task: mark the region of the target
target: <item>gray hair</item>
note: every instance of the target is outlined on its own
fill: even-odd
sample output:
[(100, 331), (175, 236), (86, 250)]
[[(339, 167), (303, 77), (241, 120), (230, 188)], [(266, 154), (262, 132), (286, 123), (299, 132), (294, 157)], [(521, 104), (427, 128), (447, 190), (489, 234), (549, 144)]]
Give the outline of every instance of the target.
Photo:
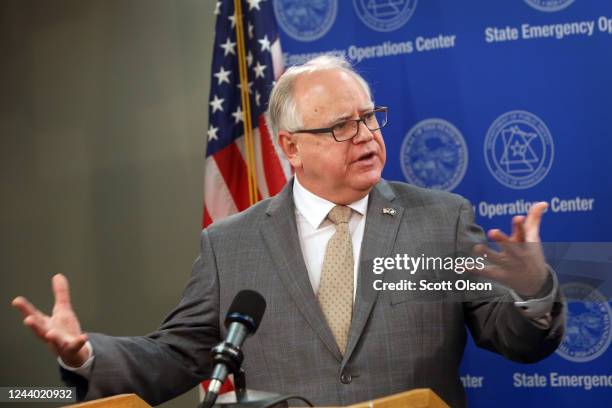
[(303, 126), (302, 116), (294, 99), (293, 91), (296, 80), (299, 76), (319, 71), (336, 69), (345, 71), (354, 77), (362, 87), (370, 99), (371, 93), (369, 85), (361, 75), (357, 73), (346, 59), (341, 57), (330, 55), (323, 55), (308, 61), (302, 65), (293, 66), (287, 69), (278, 80), (271, 93), (266, 114), (266, 119), (268, 127), (272, 130), (274, 136), (274, 140), (277, 140), (279, 130), (296, 130)]

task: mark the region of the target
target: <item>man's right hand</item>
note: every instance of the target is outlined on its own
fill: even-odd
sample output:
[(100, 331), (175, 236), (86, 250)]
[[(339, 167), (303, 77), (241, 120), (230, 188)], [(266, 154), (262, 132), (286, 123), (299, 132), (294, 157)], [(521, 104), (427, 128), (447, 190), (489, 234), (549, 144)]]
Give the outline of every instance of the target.
[(88, 339), (86, 334), (82, 332), (78, 319), (71, 306), (68, 281), (64, 275), (58, 274), (52, 278), (52, 285), (55, 298), (55, 302), (51, 317), (42, 313), (25, 298), (20, 296), (12, 300), (12, 305), (21, 311), (24, 318), (23, 323), (27, 326), (41, 339), (48, 344), (53, 352), (61, 358), (63, 362), (69, 366), (77, 368), (84, 364), (90, 356), (89, 350), (85, 345)]

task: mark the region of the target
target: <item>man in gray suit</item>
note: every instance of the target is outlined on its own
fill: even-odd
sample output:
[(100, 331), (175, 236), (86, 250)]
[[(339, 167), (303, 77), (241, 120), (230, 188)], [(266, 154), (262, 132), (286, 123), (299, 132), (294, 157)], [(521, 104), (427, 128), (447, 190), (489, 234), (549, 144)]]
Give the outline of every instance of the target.
[[(501, 253), (478, 245), (477, 254), (486, 254), (491, 263), (477, 272), (478, 279), (495, 280), (494, 289), (479, 297), (470, 292), (457, 297), (406, 290), (375, 290), (383, 283), (399, 283), (410, 274), (396, 265), (380, 274), (373, 273), (373, 260), (400, 254), (438, 256), (470, 252), (475, 245), (486, 241), (481, 228), (474, 224), (472, 205), (456, 195), (380, 180), (387, 154), (381, 132), (387, 120), (387, 108), (374, 106), (367, 83), (344, 60), (324, 56), (290, 69), (277, 82), (270, 99), (268, 121), (282, 150), (296, 174), (281, 193), (202, 231), (201, 251), (181, 301), (157, 331), (146, 336), (118, 338), (94, 333), (82, 333), (77, 318), (70, 305), (67, 280), (60, 274), (52, 278), (56, 302), (52, 316), (42, 314), (22, 296), (12, 302), (24, 314), (24, 322), (56, 351), (67, 383), (77, 385), (80, 398), (90, 399), (132, 391), (155, 405), (188, 390), (210, 374), (209, 350), (227, 334), (221, 321), (237, 291), (248, 288), (261, 292), (269, 305), (257, 334), (244, 345), (246, 371), (250, 388), (301, 395), (320, 405), (344, 405), (419, 387), (430, 387), (452, 406), (464, 406), (465, 396), (458, 374), (468, 328), (477, 344), (515, 361), (534, 362), (554, 352), (562, 337), (565, 311), (553, 272), (544, 263), (538, 231), (546, 203), (535, 204), (526, 217), (514, 217), (512, 236), (493, 229), (488, 236), (502, 246)], [(419, 271), (419, 278), (440, 279), (438, 272)]]

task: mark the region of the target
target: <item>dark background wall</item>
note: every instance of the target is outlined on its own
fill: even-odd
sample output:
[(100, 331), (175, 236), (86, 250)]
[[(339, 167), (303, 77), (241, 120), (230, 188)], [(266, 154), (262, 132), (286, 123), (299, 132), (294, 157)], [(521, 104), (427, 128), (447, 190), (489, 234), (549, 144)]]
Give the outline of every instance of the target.
[[(20, 316), (8, 305), (15, 295), (26, 295), (43, 310), (49, 312), (53, 302), (49, 278), (60, 271), (68, 276), (72, 287), (73, 303), (85, 330), (120, 335), (137, 335), (152, 331), (177, 302), (197, 252), (201, 212), (205, 130), (214, 26), (213, 0), (63, 0), (45, 1), (2, 0), (0, 7), (0, 171), (1, 175), (0, 246), (1, 286), (0, 385), (60, 385), (56, 365), (47, 348), (22, 326)], [(163, 406), (195, 406), (196, 396), (193, 392)]]

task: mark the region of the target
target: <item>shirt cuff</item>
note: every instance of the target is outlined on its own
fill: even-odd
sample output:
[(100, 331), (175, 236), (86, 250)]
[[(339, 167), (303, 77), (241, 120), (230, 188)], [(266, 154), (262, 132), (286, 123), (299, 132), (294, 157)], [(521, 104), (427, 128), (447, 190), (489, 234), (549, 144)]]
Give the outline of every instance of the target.
[(90, 378), (93, 362), (95, 357), (91, 343), (88, 340), (85, 345), (89, 352), (89, 356), (87, 360), (79, 367), (72, 367), (68, 365), (58, 356), (57, 359), (58, 364), (65, 370), (70, 371), (83, 377), (86, 379)]
[(555, 273), (548, 267), (548, 280), (544, 287), (544, 288), (551, 287), (548, 291), (536, 298), (525, 299), (512, 290), (509, 291), (514, 300), (514, 304), (520, 311), (525, 316), (539, 323), (544, 323), (545, 320), (550, 320), (550, 315), (558, 289), (558, 281)]

